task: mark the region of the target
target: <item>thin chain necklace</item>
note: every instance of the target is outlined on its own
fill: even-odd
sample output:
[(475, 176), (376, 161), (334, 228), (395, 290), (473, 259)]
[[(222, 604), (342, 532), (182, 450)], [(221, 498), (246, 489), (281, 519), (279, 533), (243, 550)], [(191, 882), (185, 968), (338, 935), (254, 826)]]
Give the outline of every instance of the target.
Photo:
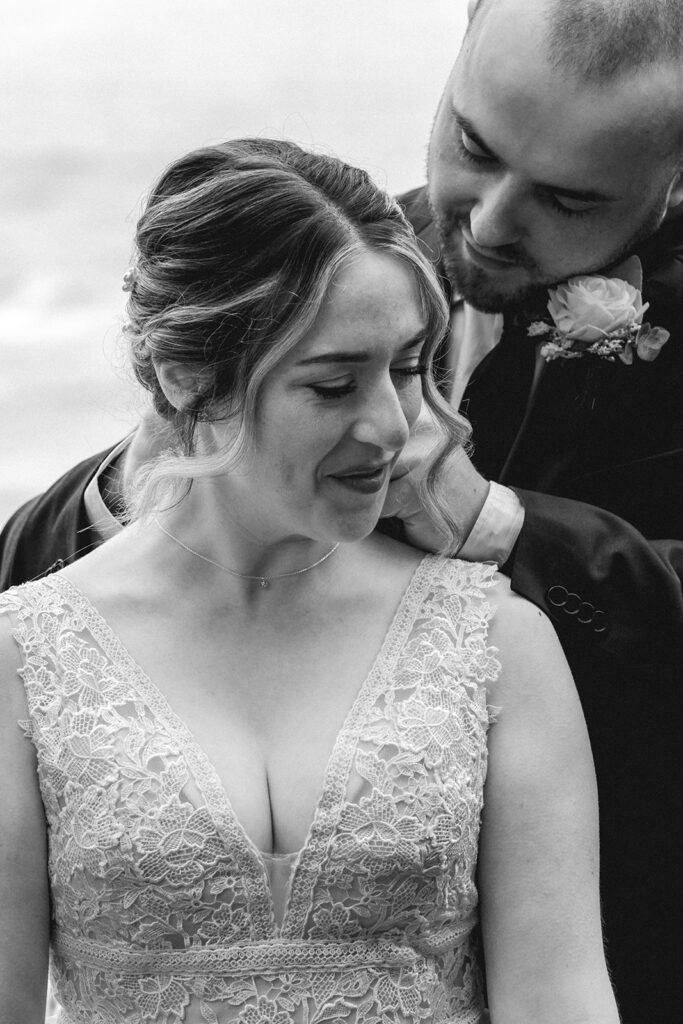
[(259, 581), (260, 587), (264, 589), (269, 587), (270, 583), (274, 580), (300, 575), (320, 565), (336, 552), (340, 545), (339, 541), (325, 554), (319, 559), (313, 563), (300, 569), (269, 576), (244, 574), (219, 563), (195, 550), (168, 531), (159, 521), (155, 520), (156, 524), (163, 533), (185, 550), (199, 558), (232, 575), (242, 579)]

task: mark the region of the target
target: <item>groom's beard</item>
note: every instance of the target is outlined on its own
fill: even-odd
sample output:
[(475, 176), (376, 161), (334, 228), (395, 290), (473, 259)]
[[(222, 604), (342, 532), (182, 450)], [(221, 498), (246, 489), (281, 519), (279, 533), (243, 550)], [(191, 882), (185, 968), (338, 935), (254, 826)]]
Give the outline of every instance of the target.
[[(511, 271), (489, 272), (474, 264), (465, 254), (461, 226), (468, 223), (469, 218), (456, 219), (445, 224), (442, 218), (436, 218), (436, 225), (441, 244), (441, 254), (448, 278), (452, 285), (470, 305), (485, 312), (502, 312), (512, 307), (522, 307), (542, 308), (547, 300), (547, 287), (538, 267), (518, 246), (510, 245), (501, 248), (500, 256), (511, 261)], [(519, 285), (512, 290), (500, 288), (501, 276), (517, 274), (521, 271), (527, 283)]]
[[(463, 247), (462, 224), (469, 225), (469, 214), (451, 213), (446, 219), (432, 211), (441, 246), (441, 255), (449, 279), (455, 290), (460, 293), (466, 302), (481, 311), (494, 313), (523, 308), (532, 311), (544, 310), (548, 300), (547, 289), (559, 283), (557, 278), (543, 273), (542, 268), (517, 244), (499, 247), (500, 256), (514, 264), (511, 271), (490, 272), (474, 264), (466, 255)], [(640, 242), (652, 236), (662, 223), (666, 212), (667, 187), (657, 197), (641, 223), (627, 241), (592, 264), (579, 266), (564, 275), (561, 280), (580, 275), (599, 273), (629, 256)], [(519, 274), (520, 270), (525, 281), (512, 288), (500, 286), (506, 275)]]

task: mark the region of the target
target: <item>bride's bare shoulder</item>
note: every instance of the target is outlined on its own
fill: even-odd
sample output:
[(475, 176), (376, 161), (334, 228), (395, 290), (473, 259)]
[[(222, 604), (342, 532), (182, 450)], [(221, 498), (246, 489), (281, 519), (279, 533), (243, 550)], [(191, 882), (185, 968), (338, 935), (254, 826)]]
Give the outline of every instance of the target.
[(370, 582), (373, 587), (391, 586), (393, 581), (400, 580), (406, 585), (419, 563), (423, 560), (425, 553), (407, 544), (375, 531), (363, 540), (348, 546), (349, 565), (352, 570), (350, 578), (354, 585), (361, 587)]
[(497, 572), (487, 596), (493, 609), (489, 630), (489, 642), (496, 647), (501, 665), (501, 672), (496, 684), (496, 698), (502, 702), (508, 699), (520, 700), (531, 699), (541, 691), (573, 685), (571, 674), (562, 648), (552, 623), (543, 610), (511, 589), (510, 580)]
[[(21, 644), (21, 633), (22, 629), (21, 610), (25, 600), (25, 589), (12, 588), (11, 590), (0, 595), (0, 749), (12, 740), (16, 740), (14, 729), (18, 720), (27, 718), (23, 686), (20, 675), (23, 663)], [(33, 585), (29, 583), (27, 597), (30, 602), (30, 589)]]
[(110, 602), (119, 603), (133, 599), (146, 589), (149, 578), (151, 564), (141, 543), (137, 530), (129, 527), (108, 539), (87, 554), (67, 566), (57, 574), (68, 581), (97, 606), (104, 606)]

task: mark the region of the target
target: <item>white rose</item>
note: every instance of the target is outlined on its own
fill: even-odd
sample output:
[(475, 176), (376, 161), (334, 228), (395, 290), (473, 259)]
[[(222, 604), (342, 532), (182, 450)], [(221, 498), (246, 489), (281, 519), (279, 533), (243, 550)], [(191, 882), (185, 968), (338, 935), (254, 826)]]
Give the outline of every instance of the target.
[(643, 304), (640, 291), (624, 280), (599, 276), (581, 276), (571, 278), (565, 283), (549, 291), (548, 309), (558, 330), (563, 334), (575, 340), (590, 342), (595, 341), (616, 330), (640, 322), (649, 304)]

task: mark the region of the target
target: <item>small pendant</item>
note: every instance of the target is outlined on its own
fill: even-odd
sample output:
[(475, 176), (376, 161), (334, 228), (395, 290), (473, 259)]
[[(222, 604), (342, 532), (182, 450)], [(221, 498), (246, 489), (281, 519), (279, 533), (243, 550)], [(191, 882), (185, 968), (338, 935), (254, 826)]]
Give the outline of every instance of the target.
[(260, 582), (260, 586), (263, 590), (264, 589), (268, 588), (269, 584), (269, 582), (267, 578), (261, 578)]

